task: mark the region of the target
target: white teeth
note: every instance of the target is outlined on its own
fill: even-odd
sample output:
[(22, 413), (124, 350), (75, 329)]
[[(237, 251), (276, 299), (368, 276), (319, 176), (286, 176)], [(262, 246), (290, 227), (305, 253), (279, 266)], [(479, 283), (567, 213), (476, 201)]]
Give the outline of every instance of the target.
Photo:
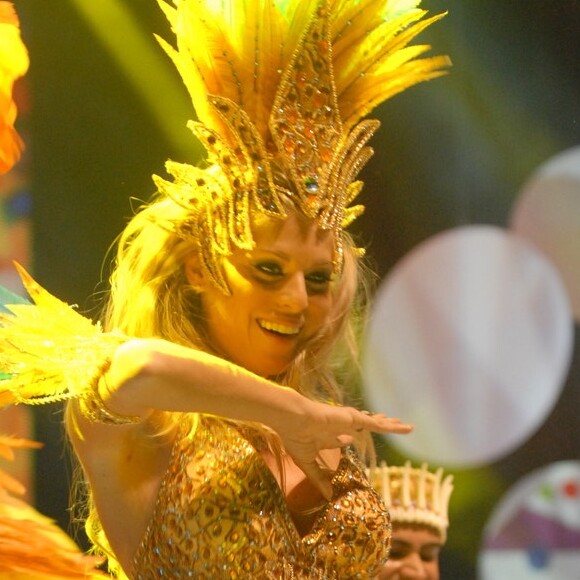
[(295, 335), (300, 331), (299, 327), (292, 326), (288, 326), (280, 324), (264, 321), (260, 321), (260, 325), (263, 329), (275, 332), (286, 335)]

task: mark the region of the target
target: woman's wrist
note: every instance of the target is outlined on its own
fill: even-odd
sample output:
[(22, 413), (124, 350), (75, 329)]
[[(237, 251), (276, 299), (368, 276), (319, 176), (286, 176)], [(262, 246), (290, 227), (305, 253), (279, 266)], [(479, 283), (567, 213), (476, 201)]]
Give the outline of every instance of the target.
[(291, 388), (278, 385), (272, 385), (280, 391), (280, 395), (275, 397), (276, 401), (274, 401), (269, 411), (262, 422), (281, 435), (287, 432), (294, 432), (300, 428), (305, 423), (308, 412), (308, 406), (313, 403), (307, 398)]

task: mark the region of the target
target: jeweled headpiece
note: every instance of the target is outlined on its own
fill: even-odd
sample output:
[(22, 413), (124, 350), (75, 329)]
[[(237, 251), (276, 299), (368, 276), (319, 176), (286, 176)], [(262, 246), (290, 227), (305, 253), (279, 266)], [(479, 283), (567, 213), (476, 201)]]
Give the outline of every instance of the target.
[(159, 193), (169, 196), (188, 211), (186, 218), (170, 225), (179, 235), (205, 241), (200, 245), (202, 264), (216, 285), (228, 293), (218, 260), (230, 254), (234, 248), (252, 249), (251, 217), (260, 214), (284, 218), (288, 199), (303, 215), (317, 220), (321, 229), (346, 228), (363, 210), (362, 205), (350, 206), (363, 187), (356, 177), (373, 152), (366, 144), (379, 125), (377, 120), (362, 120), (376, 105), (413, 84), (441, 75), (450, 62), (446, 57), (419, 58), (430, 46), (409, 46), (409, 41), (443, 14), (425, 19), (426, 11), (419, 9), (420, 0), (166, 0), (158, 0), (177, 38), (176, 48), (159, 39), (179, 70), (193, 101), (198, 120), (188, 125), (207, 150), (207, 168), (168, 161), (166, 168), (173, 182), (154, 176)]
[(414, 468), (409, 461), (403, 466), (387, 466), (384, 462), (378, 467), (370, 469), (368, 475), (371, 483), (378, 492), (389, 509), (392, 524), (415, 524), (424, 525), (437, 529), (444, 543), (446, 539), (448, 524), (448, 509), (450, 497), (453, 490), (453, 476), (449, 474), (443, 478), (443, 469), (439, 468), (434, 473), (428, 470), (427, 465), (423, 464), (420, 468)]

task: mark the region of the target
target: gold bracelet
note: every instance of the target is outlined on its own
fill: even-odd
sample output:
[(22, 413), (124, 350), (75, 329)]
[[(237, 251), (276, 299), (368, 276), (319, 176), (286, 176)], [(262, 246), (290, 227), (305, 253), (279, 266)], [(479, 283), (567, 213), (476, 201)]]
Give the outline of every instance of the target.
[(109, 368), (112, 360), (108, 357), (101, 366), (92, 381), (90, 387), (85, 396), (80, 399), (79, 405), (82, 415), (87, 419), (94, 422), (112, 425), (122, 425), (135, 424), (143, 420), (138, 416), (127, 416), (116, 413), (108, 409), (99, 392), (99, 383), (101, 379), (105, 380), (104, 377)]

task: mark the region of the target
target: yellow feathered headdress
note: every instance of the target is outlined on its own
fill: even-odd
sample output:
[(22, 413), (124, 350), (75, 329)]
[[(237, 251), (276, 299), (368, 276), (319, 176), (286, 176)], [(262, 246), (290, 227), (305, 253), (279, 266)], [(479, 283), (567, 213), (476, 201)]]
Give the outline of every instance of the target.
[[(417, 34), (444, 15), (428, 18), (416, 0), (158, 0), (177, 38), (175, 47), (159, 39), (177, 67), (192, 98), (198, 119), (188, 124), (207, 150), (208, 169), (169, 161), (166, 166), (174, 181), (154, 177), (159, 191), (187, 209), (187, 218), (169, 225), (180, 235), (202, 241), (201, 262), (215, 284), (227, 293), (218, 258), (229, 255), (234, 248), (251, 249), (253, 245), (250, 217), (256, 212), (283, 218), (288, 199), (306, 216), (318, 220), (321, 229), (343, 229), (362, 212), (362, 206), (349, 207), (363, 186), (355, 177), (373, 152), (366, 144), (379, 125), (377, 120), (361, 120), (378, 104), (414, 84), (443, 74), (450, 61), (445, 57), (423, 57), (429, 46), (409, 44)], [(340, 235), (336, 236), (340, 252)]]

